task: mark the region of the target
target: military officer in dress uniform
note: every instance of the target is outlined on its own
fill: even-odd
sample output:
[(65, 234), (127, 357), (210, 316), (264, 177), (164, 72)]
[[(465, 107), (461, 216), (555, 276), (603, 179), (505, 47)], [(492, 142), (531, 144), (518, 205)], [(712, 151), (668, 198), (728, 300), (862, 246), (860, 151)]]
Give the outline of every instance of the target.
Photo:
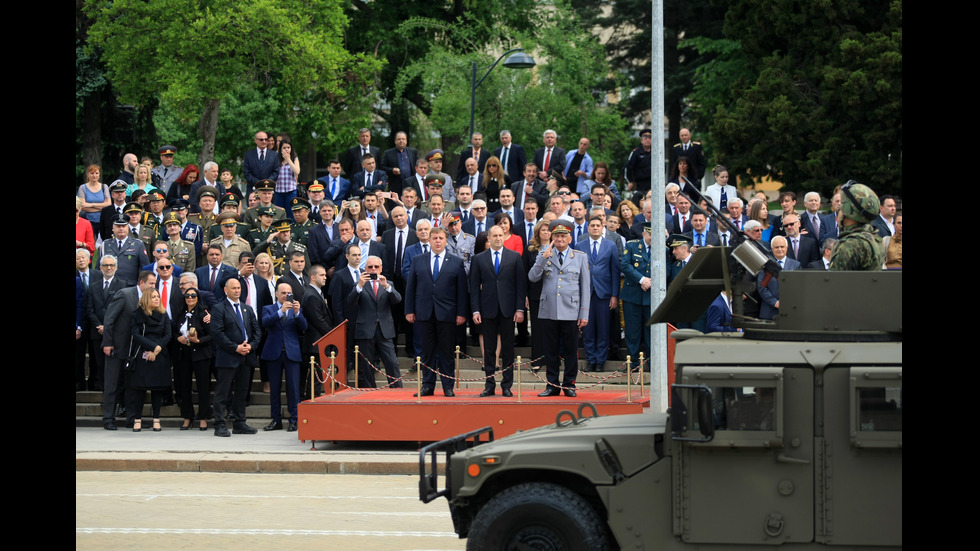
[[(211, 241), (205, 237), (209, 234), (211, 226), (215, 224), (217, 216), (213, 211), (219, 195), (217, 188), (209, 185), (204, 185), (197, 190), (196, 195), (201, 212), (188, 214), (186, 220), (201, 227), (206, 243)], [(202, 255), (206, 254), (206, 250), (201, 251)], [(202, 246), (203, 250), (207, 248)]]
[(189, 205), (188, 201), (181, 198), (176, 198), (168, 202), (169, 211), (178, 215), (181, 224), (179, 232), (180, 239), (192, 242), (194, 246), (195, 255), (200, 258), (202, 254), (203, 242), (203, 232), (200, 226), (194, 223), (188, 222), (187, 218)]
[(244, 222), (251, 228), (258, 228), (260, 224), (259, 219), (259, 215), (257, 209), (259, 206), (272, 207), (275, 213), (274, 219), (276, 221), (287, 218), (285, 209), (273, 204), (273, 197), (275, 189), (275, 182), (267, 179), (261, 180), (256, 184), (255, 190), (259, 200), (259, 204), (246, 210), (244, 218)]
[(652, 239), (651, 226), (644, 225), (643, 240), (632, 240), (627, 242), (620, 259), (620, 265), (624, 278), (623, 286), (620, 292), (620, 300), (623, 304), (623, 312), (625, 324), (627, 350), (635, 367), (639, 361), (639, 352), (643, 350), (645, 358), (650, 357), (649, 332), (643, 324), (651, 315), (650, 289), (652, 285), (650, 256)]
[(163, 225), (163, 219), (164, 195), (160, 192), (155, 190), (147, 194), (147, 204), (149, 211), (143, 213), (142, 220), (143, 225), (153, 228), (158, 239), (166, 237), (165, 229)]
[(180, 176), (183, 168), (173, 163), (176, 148), (174, 145), (165, 145), (159, 148), (158, 152), (160, 156), (161, 164), (155, 167), (151, 170), (151, 174), (159, 176), (161, 185), (160, 189), (166, 193), (175, 180)]
[(237, 223), (239, 219), (238, 214), (231, 212), (225, 212), (217, 217), (217, 224), (221, 227), (222, 235), (214, 239), (209, 243), (212, 245), (220, 245), (223, 251), (223, 263), (237, 270), (239, 256), (242, 252), (251, 251), (250, 243), (243, 238), (235, 233), (237, 228)]
[(247, 238), (253, 250), (264, 242), (268, 241), (271, 242), (273, 235), (277, 230), (273, 227), (275, 212), (271, 207), (258, 207), (260, 227), (251, 229)]
[[(237, 196), (231, 193), (226, 193), (220, 197), (221, 214), (228, 212), (238, 215), (239, 211), (239, 204)], [(239, 221), (235, 230), (235, 234), (247, 240), (248, 242), (250, 227), (246, 224)], [(222, 235), (222, 231), (220, 227), (213, 224), (209, 231), (209, 242)]]
[(168, 257), (175, 266), (179, 267), (182, 272), (189, 273), (193, 273), (197, 265), (195, 248), (194, 243), (180, 238), (180, 233), (182, 221), (178, 213), (171, 211), (165, 218), (164, 224), (167, 235)]
[(291, 239), (305, 246), (308, 244), (308, 234), (315, 224), (310, 220), (311, 204), (307, 199), (300, 197), (296, 197), (291, 200), (291, 208), (294, 222), (291, 227), (292, 236)]
[(129, 225), (129, 235), (134, 238), (138, 239), (143, 243), (145, 251), (150, 251), (157, 238), (156, 228), (142, 223), (145, 212), (138, 202), (129, 202), (124, 209), (124, 214), (128, 217)]
[(251, 251), (257, 256), (262, 252), (267, 252), (273, 260), (273, 265), (276, 276), (280, 276), (288, 270), (288, 260), (294, 251), (302, 252), (305, 257), (305, 265), (310, 265), (309, 254), (306, 246), (291, 239), (291, 222), (287, 219), (277, 221), (274, 225), (275, 232)]
[[(572, 240), (570, 223), (563, 220), (555, 220), (550, 225), (552, 232), (552, 244), (542, 250), (528, 274), (530, 281), (535, 282), (542, 281), (542, 289), (538, 315), (542, 335), (542, 341), (545, 345), (544, 358), (547, 369), (548, 388), (538, 396), (544, 397), (558, 396), (563, 389), (567, 397), (576, 397), (575, 384), (578, 370), (577, 363), (578, 331), (588, 323), (591, 293), (591, 280), (587, 255), (569, 246)], [(559, 386), (559, 356), (561, 352), (565, 363), (564, 379)]]
[(448, 214), (448, 223), (446, 228), (448, 232), (447, 246), (446, 250), (450, 253), (462, 259), (466, 273), (469, 274), (472, 258), (475, 253), (475, 237), (461, 230), (461, 220), (459, 212)]

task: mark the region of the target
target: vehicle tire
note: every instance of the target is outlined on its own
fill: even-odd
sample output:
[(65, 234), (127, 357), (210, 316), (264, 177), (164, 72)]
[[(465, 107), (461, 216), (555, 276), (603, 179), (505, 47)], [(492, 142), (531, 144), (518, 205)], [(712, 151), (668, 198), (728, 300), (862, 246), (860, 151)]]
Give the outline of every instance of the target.
[(509, 488), (491, 499), (477, 514), (469, 530), (467, 546), (468, 551), (515, 549), (586, 551), (604, 550), (609, 548), (609, 542), (603, 521), (593, 507), (581, 496), (562, 486), (549, 483), (526, 483)]

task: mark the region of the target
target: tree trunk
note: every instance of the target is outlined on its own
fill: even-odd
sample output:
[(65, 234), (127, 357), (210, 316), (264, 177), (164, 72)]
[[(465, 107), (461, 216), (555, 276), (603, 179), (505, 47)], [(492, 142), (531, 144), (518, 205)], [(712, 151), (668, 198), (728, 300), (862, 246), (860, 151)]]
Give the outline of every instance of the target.
[(83, 161), (84, 165), (97, 164), (102, 166), (103, 179), (107, 176), (107, 171), (102, 162), (101, 139), (102, 114), (101, 109), (101, 91), (94, 91), (84, 99), (83, 108)]
[(199, 155), (198, 166), (203, 169), (203, 164), (212, 160), (213, 162), (220, 103), (220, 99), (211, 99), (207, 101), (199, 123), (199, 131), (203, 141), (202, 149)]

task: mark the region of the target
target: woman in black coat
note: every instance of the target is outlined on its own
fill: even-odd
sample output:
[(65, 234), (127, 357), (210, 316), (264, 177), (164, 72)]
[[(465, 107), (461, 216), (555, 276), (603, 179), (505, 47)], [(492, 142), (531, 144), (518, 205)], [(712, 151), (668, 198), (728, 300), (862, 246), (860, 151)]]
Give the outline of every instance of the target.
[(197, 379), (198, 408), (197, 417), (201, 431), (207, 430), (207, 420), (212, 414), (210, 398), (210, 363), (215, 354), (210, 331), (210, 315), (200, 300), (200, 292), (195, 288), (189, 288), (184, 295), (184, 306), (174, 320), (174, 331), (178, 345), (174, 365), (174, 381), (178, 404), (184, 421), (181, 430), (188, 430), (195, 417), (192, 393), (192, 375)]
[(132, 318), (131, 326), (135, 351), (129, 356), (134, 359), (130, 364), (132, 374), (126, 390), (127, 411), (132, 423), (134, 433), (141, 431), (142, 413), (146, 390), (151, 390), (151, 403), (154, 431), (160, 431), (160, 412), (164, 396), (171, 388), (171, 366), (167, 348), (171, 335), (171, 323), (161, 302), (159, 293), (155, 290), (144, 293)]

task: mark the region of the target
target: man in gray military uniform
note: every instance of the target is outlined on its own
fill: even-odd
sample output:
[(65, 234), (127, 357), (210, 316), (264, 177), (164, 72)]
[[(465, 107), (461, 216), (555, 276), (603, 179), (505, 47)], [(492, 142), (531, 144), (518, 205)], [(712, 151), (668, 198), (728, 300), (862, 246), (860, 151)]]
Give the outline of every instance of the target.
[[(572, 238), (570, 224), (561, 220), (555, 220), (550, 225), (552, 232), (552, 244), (543, 250), (530, 270), (528, 276), (531, 282), (543, 282), (538, 315), (542, 336), (541, 342), (545, 343), (544, 359), (547, 370), (548, 388), (538, 396), (545, 397), (558, 396), (563, 388), (567, 397), (576, 397), (575, 384), (578, 370), (577, 363), (578, 332), (587, 324), (590, 304), (591, 281), (587, 256), (569, 246)], [(563, 383), (559, 385), (559, 352), (564, 356), (565, 366)]]
[(176, 147), (172, 145), (163, 145), (158, 151), (160, 156), (161, 164), (153, 168), (151, 173), (157, 175), (160, 179), (162, 192), (166, 195), (170, 187), (173, 183), (181, 174), (182, 168), (174, 163), (174, 156), (176, 151)]
[(458, 211), (447, 215), (443, 220), (449, 219), (446, 228), (448, 230), (447, 251), (463, 260), (465, 270), (468, 276), (470, 271), (470, 267), (475, 246), (475, 237), (461, 230), (461, 219)]

